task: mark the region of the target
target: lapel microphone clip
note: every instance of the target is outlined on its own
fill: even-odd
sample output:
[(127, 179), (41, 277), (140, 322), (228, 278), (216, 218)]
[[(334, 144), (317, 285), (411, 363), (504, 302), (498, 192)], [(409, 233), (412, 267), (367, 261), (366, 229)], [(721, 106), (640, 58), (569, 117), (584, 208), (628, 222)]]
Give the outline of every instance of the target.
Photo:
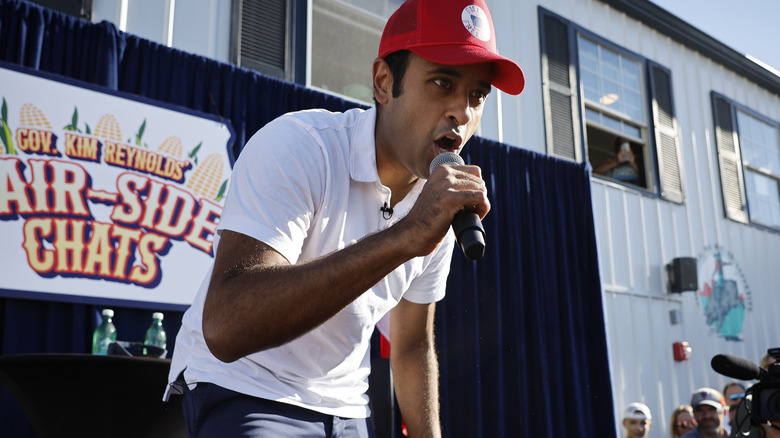
[(387, 220), (391, 219), (393, 212), (393, 208), (388, 206), (387, 202), (385, 202), (383, 206), (380, 207), (380, 211), (382, 212), (383, 216), (384, 219)]

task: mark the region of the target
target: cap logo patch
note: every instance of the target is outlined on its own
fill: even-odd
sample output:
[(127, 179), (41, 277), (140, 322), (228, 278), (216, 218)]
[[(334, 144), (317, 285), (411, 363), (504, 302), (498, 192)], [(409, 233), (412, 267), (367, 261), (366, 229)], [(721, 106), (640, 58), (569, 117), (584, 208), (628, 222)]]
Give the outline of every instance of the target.
[(472, 35), (482, 41), (488, 42), (491, 39), (489, 22), (486, 13), (478, 5), (470, 5), (465, 7), (461, 15), (463, 25)]

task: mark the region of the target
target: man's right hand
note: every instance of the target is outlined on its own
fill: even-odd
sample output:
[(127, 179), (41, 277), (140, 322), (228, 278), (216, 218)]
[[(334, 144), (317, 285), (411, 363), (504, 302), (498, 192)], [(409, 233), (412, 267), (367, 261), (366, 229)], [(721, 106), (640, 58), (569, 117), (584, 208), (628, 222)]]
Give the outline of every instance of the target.
[(436, 167), (431, 174), (414, 206), (407, 216), (398, 223), (395, 227), (403, 227), (408, 233), (408, 240), (415, 256), (423, 256), (432, 252), (441, 242), (448, 231), (454, 217), (457, 212), (464, 208), (473, 209), (481, 219), (485, 217), (490, 209), (486, 186), (481, 174), (481, 169), (474, 165), (442, 165)]

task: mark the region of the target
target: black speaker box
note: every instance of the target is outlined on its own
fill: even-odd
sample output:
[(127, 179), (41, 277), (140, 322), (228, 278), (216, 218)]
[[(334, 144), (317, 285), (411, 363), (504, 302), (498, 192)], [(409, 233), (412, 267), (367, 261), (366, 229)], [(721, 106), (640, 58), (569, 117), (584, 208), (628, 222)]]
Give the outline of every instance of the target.
[(667, 275), (667, 279), (670, 292), (679, 293), (686, 291), (694, 291), (698, 290), (697, 266), (696, 258), (686, 257), (672, 259), (672, 262), (666, 265)]

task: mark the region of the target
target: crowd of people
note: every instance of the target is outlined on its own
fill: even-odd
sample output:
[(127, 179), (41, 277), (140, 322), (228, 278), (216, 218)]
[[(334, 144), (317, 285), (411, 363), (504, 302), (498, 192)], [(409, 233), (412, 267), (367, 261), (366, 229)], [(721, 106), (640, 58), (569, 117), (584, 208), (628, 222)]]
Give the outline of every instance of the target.
[[(732, 405), (726, 401), (722, 393), (714, 389), (704, 387), (695, 390), (691, 396), (690, 405), (683, 405), (676, 407), (672, 413), (669, 425), (669, 438), (728, 438), (730, 430), (728, 420), (734, 416), (729, 413)], [(652, 416), (650, 408), (642, 403), (635, 402), (629, 404), (624, 410), (622, 423), (626, 431), (626, 438), (641, 438), (647, 436), (652, 426)], [(737, 396), (735, 405), (740, 402)], [(740, 395), (744, 398), (744, 389)], [(735, 382), (731, 382), (735, 385), (741, 385)]]
[[(725, 438), (737, 436), (756, 436), (768, 438), (780, 438), (780, 421), (770, 421), (758, 424), (750, 423), (745, 405), (747, 386), (737, 381), (727, 382), (722, 392), (706, 387), (699, 388), (691, 394), (690, 404), (676, 407), (672, 412), (668, 428), (670, 438)], [(651, 409), (644, 403), (634, 402), (627, 405), (622, 412), (622, 422), (626, 438), (640, 438), (648, 436), (652, 423)], [(776, 359), (766, 354), (761, 361), (761, 368), (766, 369)]]

